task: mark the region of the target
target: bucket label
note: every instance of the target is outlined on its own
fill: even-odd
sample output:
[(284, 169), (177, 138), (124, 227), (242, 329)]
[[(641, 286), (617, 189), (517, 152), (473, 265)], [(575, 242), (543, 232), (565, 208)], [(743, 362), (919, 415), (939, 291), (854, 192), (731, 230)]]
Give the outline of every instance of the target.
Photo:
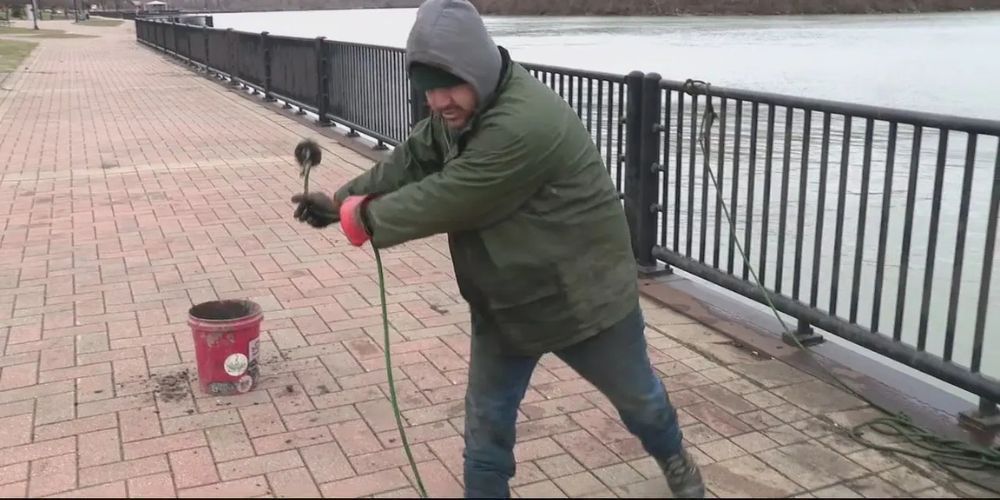
[(243, 374), (247, 369), (249, 364), (247, 356), (241, 353), (233, 353), (226, 358), (224, 362), (224, 368), (227, 374), (231, 376), (238, 376)]
[(255, 338), (249, 342), (249, 349), (248, 347), (249, 355), (249, 361), (252, 362), (256, 360), (258, 356), (259, 350), (259, 338)]

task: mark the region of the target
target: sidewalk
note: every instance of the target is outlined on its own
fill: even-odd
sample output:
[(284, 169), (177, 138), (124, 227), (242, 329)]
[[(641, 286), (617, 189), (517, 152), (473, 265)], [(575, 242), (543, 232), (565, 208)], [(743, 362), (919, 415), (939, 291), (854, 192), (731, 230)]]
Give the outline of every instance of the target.
[[(374, 260), (370, 252), (349, 246), (336, 230), (318, 231), (292, 220), (289, 197), (302, 188), (291, 152), (300, 139), (313, 136), (327, 150), (312, 183), (330, 191), (371, 164), (370, 160), (135, 43), (132, 23), (113, 28), (66, 25), (65, 30), (100, 35), (89, 39), (45, 39), (0, 92), (0, 474), (0, 497), (77, 496), (415, 496), (387, 397)], [(987, 496), (986, 492), (933, 471), (860, 447), (836, 429), (874, 415), (862, 402), (780, 362), (733, 346), (729, 339), (673, 311), (645, 302), (651, 355), (667, 385), (711, 493), (718, 496)], [(397, 381), (408, 430), (424, 481), (432, 496), (461, 496), (462, 411), (468, 352), (467, 309), (454, 284), (445, 238), (435, 237), (385, 252)], [(536, 372), (520, 413), (514, 493), (519, 496), (670, 496), (663, 477), (602, 396), (554, 357), (546, 357)], [(187, 313), (190, 304), (218, 298), (250, 298), (263, 306), (266, 316), (261, 342), (262, 386), (247, 395), (216, 399), (199, 393)]]

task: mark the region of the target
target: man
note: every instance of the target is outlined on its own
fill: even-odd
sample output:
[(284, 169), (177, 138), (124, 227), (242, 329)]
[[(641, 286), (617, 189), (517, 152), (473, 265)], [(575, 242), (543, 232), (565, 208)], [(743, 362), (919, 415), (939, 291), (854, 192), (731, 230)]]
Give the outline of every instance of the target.
[(294, 196), (296, 218), (321, 228), (338, 221), (352, 244), (382, 248), (440, 233), (447, 233), (459, 288), (470, 306), (472, 326), (470, 371), (465, 406), (464, 490), (469, 497), (506, 497), (515, 468), (514, 454), (516, 413), (540, 356), (552, 351), (611, 400), (625, 424), (661, 466), (676, 497), (703, 497), (704, 488), (698, 468), (684, 449), (675, 411), (648, 358), (642, 314), (638, 303), (637, 274), (626, 220), (616, 191), (588, 132), (570, 106), (494, 44), (475, 8), (465, 0), (429, 0), (420, 7), (406, 47), (411, 84), (424, 91), (433, 116), (416, 124), (409, 138), (386, 159), (342, 187), (332, 199), (321, 193)]

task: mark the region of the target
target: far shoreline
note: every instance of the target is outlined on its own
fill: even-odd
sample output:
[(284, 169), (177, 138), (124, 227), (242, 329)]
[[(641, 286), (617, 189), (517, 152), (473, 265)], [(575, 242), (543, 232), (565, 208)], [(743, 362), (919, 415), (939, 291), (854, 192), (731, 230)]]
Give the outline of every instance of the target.
[(623, 17), (766, 16), (839, 15), (872, 15), (885, 14), (891, 15), (999, 11), (1000, 0), (760, 0), (735, 3), (731, 0), (589, 0), (470, 0), (483, 15), (494, 16), (567, 17)]

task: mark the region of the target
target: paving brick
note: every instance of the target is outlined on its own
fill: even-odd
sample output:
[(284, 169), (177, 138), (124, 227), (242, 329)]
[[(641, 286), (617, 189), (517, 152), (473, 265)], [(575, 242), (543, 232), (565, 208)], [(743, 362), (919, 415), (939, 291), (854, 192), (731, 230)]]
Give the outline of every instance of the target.
[(28, 485), (27, 481), (20, 481), (22, 482), (11, 483), (4, 485), (0, 485), (0, 497), (5, 498), (22, 498), (27, 497), (27, 489)]
[(115, 396), (114, 389), (114, 385), (111, 374), (103, 374), (93, 376), (80, 378), (76, 380), (76, 400), (81, 403), (112, 398)]
[(127, 486), (130, 497), (137, 498), (158, 498), (175, 497), (176, 494), (171, 473), (159, 473), (136, 478), (132, 478), (127, 481)]
[(333, 435), (346, 455), (351, 456), (381, 451), (383, 447), (379, 440), (364, 420), (351, 420), (346, 422), (331, 424), (330, 429)]
[(757, 457), (807, 489), (813, 489), (829, 486), (845, 480), (856, 478), (868, 473), (866, 469), (815, 442), (804, 442), (770, 450), (760, 453)]
[(227, 462), (218, 463), (219, 476), (226, 481), (282, 470), (305, 466), (297, 451), (290, 450), (277, 453), (246, 458)]
[(308, 470), (304, 468), (300, 468), (266, 474), (275, 496), (279, 498), (295, 498), (318, 497), (320, 493)]
[(321, 444), (300, 448), (300, 453), (304, 460), (308, 469), (317, 482), (321, 483), (353, 477), (356, 473), (347, 458), (335, 442)]
[(410, 380), (414, 382), (421, 390), (425, 390), (452, 385), (450, 381), (442, 375), (440, 371), (431, 363), (424, 362), (406, 366), (402, 368)]
[(118, 427), (117, 415), (112, 413), (103, 415), (81, 418), (69, 421), (35, 427), (35, 440), (49, 440), (74, 435), (82, 434), (97, 430), (101, 430)]
[[(436, 498), (464, 498), (464, 490), (462, 486), (443, 464), (440, 461), (434, 460), (415, 464), (420, 475), (426, 491), (429, 497)], [(416, 483), (411, 467), (403, 467), (402, 470), (412, 484)]]
[(25, 400), (4, 404), (0, 404), (0, 417), (5, 417), (33, 413), (35, 408), (35, 400)]
[(256, 497), (266, 495), (270, 493), (267, 483), (266, 477), (262, 475), (255, 476), (231, 481), (226, 481), (209, 485), (179, 490), (177, 496), (181, 498), (203, 498), (212, 497), (243, 498)]
[(627, 463), (620, 463), (612, 465), (598, 468), (591, 471), (602, 483), (611, 488), (628, 484), (631, 484), (642, 481), (644, 478)]
[(894, 460), (888, 453), (873, 449), (867, 449), (846, 455), (847, 458), (873, 472), (881, 472), (893, 469), (900, 465), (898, 461)]
[(285, 432), (286, 430), (281, 418), (276, 409), (272, 404), (261, 404), (238, 409), (250, 437), (253, 437), (276, 433)]
[(764, 433), (767, 437), (777, 442), (782, 445), (787, 445), (800, 442), (807, 441), (808, 437), (804, 434), (796, 430), (789, 425), (786, 424), (766, 430)]
[(551, 480), (542, 481), (514, 488), (514, 492), (518, 494), (522, 498), (565, 498), (566, 494)]
[[(383, 432), (396, 428), (396, 423), (393, 414), (393, 410), (390, 401), (386, 399), (368, 401), (355, 405), (361, 415), (368, 424), (371, 429), (376, 432)], [(448, 415), (446, 410), (435, 414), (429, 418), (414, 417), (421, 414), (422, 410), (406, 410), (401, 408), (404, 418), (412, 425), (416, 425), (443, 420), (452, 415)]]
[(912, 469), (908, 467), (896, 467), (896, 468), (883, 472), (879, 476), (898, 488), (908, 492), (913, 492), (935, 487), (935, 482), (926, 477), (918, 471)]
[(79, 480), (80, 486), (86, 486), (120, 480), (125, 480), (129, 478), (168, 471), (169, 467), (166, 455), (158, 455), (140, 459), (123, 461), (105, 465), (79, 469)]
[(3, 367), (0, 371), (0, 391), (17, 388), (31, 386), (37, 383), (38, 379), (38, 363), (26, 363), (17, 365)]
[(134, 459), (163, 454), (181, 450), (185, 450), (207, 446), (207, 442), (203, 431), (198, 430), (188, 432), (175, 434), (137, 441), (128, 442), (123, 445), (125, 459)]
[(25, 414), (11, 416), (0, 418), (0, 448), (4, 448), (29, 443), (32, 441), (32, 429), (33, 415), (29, 413)]
[(121, 460), (121, 446), (118, 428), (82, 434), (78, 436), (78, 449), (86, 451), (79, 456), (79, 467), (83, 468), (111, 463)]
[(562, 415), (547, 418), (518, 423), (517, 431), (518, 439), (523, 440), (529, 440), (571, 431), (578, 430), (579, 426), (567, 416)]
[(301, 386), (287, 385), (284, 387), (275, 388), (268, 391), (276, 408), (281, 415), (286, 415), (299, 413), (316, 409), (311, 400)]
[(75, 365), (75, 348), (72, 345), (47, 349), (41, 352), (39, 370), (44, 371), (61, 368), (71, 367)]
[(323, 443), (334, 440), (331, 434), (327, 427), (316, 427), (295, 431), (254, 438), (252, 441), (256, 454), (261, 455)]
[(115, 481), (117, 482), (108, 483), (100, 485), (77, 489), (51, 496), (58, 498), (126, 498), (126, 483), (123, 481)]
[[(356, 472), (360, 474), (365, 474), (394, 467), (400, 467), (408, 463), (406, 455), (399, 448), (395, 448), (372, 453), (350, 457), (349, 460)], [(420, 461), (432, 459), (434, 457), (427, 446), (423, 444), (410, 445), (415, 460)]]
[(759, 432), (752, 432), (731, 438), (731, 441), (744, 450), (750, 453), (755, 453), (779, 446), (780, 445)]
[(844, 485), (837, 485), (817, 490), (814, 493), (820, 498), (863, 498), (863, 496), (857, 492)]
[(404, 474), (398, 469), (391, 469), (373, 473), (326, 483), (320, 485), (320, 491), (324, 497), (341, 497), (346, 498), (368, 496), (409, 486), (409, 482)]
[(24, 462), (11, 465), (0, 467), (0, 485), (28, 480), (28, 471), (29, 467), (27, 462)]
[(77, 412), (80, 417), (85, 417), (139, 408), (151, 407), (155, 404), (153, 394), (147, 393), (129, 395), (108, 399), (84, 403), (80, 403), (77, 407)]
[(607, 488), (591, 473), (586, 471), (553, 480), (565, 494), (570, 498), (580, 497), (589, 494), (608, 492)]
[(123, 411), (119, 412), (119, 419), (122, 438), (123, 442), (138, 441), (162, 435), (159, 416), (156, 412), (156, 407), (147, 407), (143, 408)]
[(751, 427), (756, 430), (761, 431), (777, 426), (781, 425), (782, 422), (772, 415), (764, 411), (756, 411), (739, 415), (738, 418)]
[(586, 431), (581, 430), (554, 436), (554, 440), (579, 462), (588, 468), (594, 468), (609, 465), (619, 461), (618, 457)]
[(712, 403), (700, 403), (685, 408), (685, 411), (693, 416), (713, 430), (724, 436), (733, 436), (745, 433), (751, 431), (751, 427), (720, 407)]
[(35, 425), (40, 425), (71, 420), (76, 416), (76, 408), (75, 395), (72, 391), (67, 393), (44, 396), (37, 399)]
[(861, 492), (865, 497), (872, 498), (893, 498), (906, 496), (904, 492), (892, 485), (888, 482), (876, 476), (869, 476), (845, 482), (845, 485), (856, 491)]
[(218, 462), (222, 462), (249, 457), (254, 455), (254, 449), (250, 440), (241, 424), (228, 425), (215, 427), (204, 430), (206, 435), (214, 456)]
[(83, 334), (76, 336), (76, 349), (77, 355), (88, 354), (109, 350), (109, 339), (107, 333), (102, 332), (100, 333), (95, 333)]
[(73, 489), (76, 487), (77, 477), (77, 458), (75, 452), (52, 457), (44, 458), (32, 461), (29, 483), (28, 494), (33, 497), (45, 496)]
[(613, 419), (599, 409), (593, 409), (585, 411), (572, 413), (571, 418), (581, 427), (587, 430), (602, 442), (606, 443), (633, 438), (632, 434), (625, 429), (618, 419)]
[(169, 453), (169, 459), (175, 483), (177, 488), (185, 488), (218, 482), (219, 481), (212, 455), (208, 447), (195, 448)]
[(584, 471), (584, 467), (570, 455), (566, 454), (561, 454), (553, 456), (539, 459), (535, 462), (539, 467), (548, 477), (553, 479), (578, 473)]
[(731, 441), (726, 439), (722, 439), (706, 443), (701, 444), (697, 447), (714, 461), (720, 461), (745, 455), (746, 451)]
[(235, 410), (223, 410), (208, 413), (162, 420), (162, 426), (165, 433), (170, 434), (237, 423), (241, 422), (239, 413)]

